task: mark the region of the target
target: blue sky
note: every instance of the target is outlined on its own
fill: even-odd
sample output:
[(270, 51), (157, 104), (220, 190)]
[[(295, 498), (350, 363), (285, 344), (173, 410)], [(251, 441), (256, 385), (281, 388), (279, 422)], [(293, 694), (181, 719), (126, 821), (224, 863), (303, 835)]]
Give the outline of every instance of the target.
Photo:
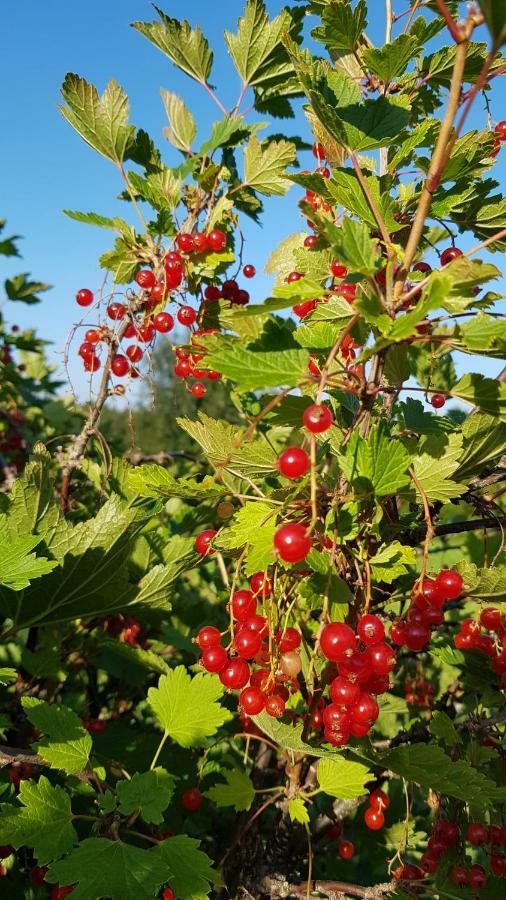
[[(81, 287), (97, 288), (101, 278), (96, 257), (111, 245), (110, 233), (68, 220), (61, 212), (65, 208), (128, 216), (125, 206), (115, 199), (122, 188), (115, 168), (86, 145), (58, 113), (59, 89), (66, 72), (76, 72), (103, 89), (110, 78), (114, 78), (127, 90), (131, 105), (131, 121), (149, 132), (163, 151), (166, 164), (177, 164), (182, 157), (165, 142), (161, 133), (166, 122), (159, 91), (162, 86), (181, 95), (193, 111), (199, 126), (199, 136), (204, 139), (213, 120), (221, 116), (200, 86), (192, 82), (129, 25), (133, 21), (157, 18), (149, 3), (144, 0), (87, 0), (85, 4), (48, 0), (40, 4), (30, 0), (18, 0), (3, 9), (3, 27), (0, 42), (0, 78), (4, 116), (0, 154), (2, 177), (0, 217), (8, 219), (7, 232), (22, 235), (21, 249), (24, 259), (2, 260), (1, 279), (23, 269), (55, 286), (38, 307), (18, 306), (15, 319), (22, 327), (33, 325), (43, 337), (54, 341), (48, 353), (52, 364), (61, 365), (64, 342), (77, 317), (74, 294)], [(168, 0), (160, 5), (168, 14), (200, 24), (216, 53), (211, 79), (226, 107), (236, 101), (240, 82), (227, 56), (222, 37), (224, 29), (234, 30), (243, 5), (241, 0), (195, 1)], [(295, 230), (299, 189), (293, 189), (285, 200), (267, 201), (262, 227), (246, 221), (247, 260), (261, 270), (270, 252), (281, 239)], [(274, 121), (273, 131), (299, 132), (310, 140), (308, 127), (302, 114), (294, 121)], [(260, 275), (248, 286), (259, 301), (269, 294), (269, 279)], [(374, 15), (369, 32), (373, 42), (382, 40), (383, 16)], [(485, 127), (485, 113), (481, 99), (468, 126)], [(86, 384), (78, 365), (72, 365), (73, 381), (82, 392)], [(272, 0), (266, 4), (271, 15), (277, 13), (284, 3)], [(501, 181), (506, 165), (503, 155), (494, 174)], [(501, 119), (499, 88), (491, 109)], [(384, 9), (380, 0), (373, 0), (369, 9)], [(474, 241), (464, 239), (459, 245), (469, 247)], [(460, 370), (467, 368), (466, 359), (458, 364)], [(499, 368), (493, 362), (490, 375)]]

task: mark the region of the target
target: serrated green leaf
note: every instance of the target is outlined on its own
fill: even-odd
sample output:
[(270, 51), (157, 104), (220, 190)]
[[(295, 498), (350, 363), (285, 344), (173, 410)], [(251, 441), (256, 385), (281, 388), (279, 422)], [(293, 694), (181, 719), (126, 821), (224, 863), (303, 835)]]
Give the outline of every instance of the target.
[(318, 763), (317, 776), (320, 789), (331, 796), (341, 799), (353, 799), (366, 793), (365, 783), (373, 778), (369, 769), (361, 763), (338, 757), (334, 759), (323, 759)]
[(293, 75), (294, 70), (282, 41), (283, 36), (291, 30), (294, 21), (288, 9), (284, 9), (275, 19), (269, 21), (263, 0), (248, 0), (244, 15), (238, 22), (238, 30), (236, 36), (225, 30), (225, 40), (229, 53), (244, 84), (258, 87), (270, 83), (274, 79), (286, 79)]
[(225, 807), (232, 806), (237, 812), (249, 810), (254, 799), (255, 791), (250, 778), (246, 773), (238, 769), (228, 769), (221, 772), (227, 783), (217, 783), (205, 792), (205, 796), (209, 798), (217, 807)]
[(30, 551), (41, 543), (42, 535), (12, 537), (7, 535), (7, 517), (0, 515), (0, 584), (14, 591), (20, 591), (29, 587), (31, 581), (39, 578), (49, 573), (56, 567), (57, 563), (44, 557), (38, 557)]
[(480, 598), (486, 600), (501, 600), (506, 599), (506, 566), (500, 565), (481, 569), (472, 563), (465, 561), (461, 561), (457, 567), (464, 580), (464, 590), (467, 595)]
[(142, 242), (143, 239), (138, 239), (138, 243), (133, 243), (122, 236), (116, 239), (113, 249), (105, 252), (99, 258), (99, 263), (101, 267), (108, 270), (112, 273), (115, 283), (120, 284), (127, 284), (131, 282), (139, 265), (139, 252), (143, 249)]
[(370, 563), (372, 575), (375, 580), (391, 584), (395, 580), (399, 577), (408, 573), (410, 567), (414, 566), (416, 562), (416, 552), (415, 548), (401, 545), (398, 541), (393, 541), (389, 544), (385, 544), (379, 548), (376, 554), (370, 559)]
[[(343, 207), (375, 230), (378, 225), (355, 172), (342, 168), (333, 170), (331, 178), (327, 180), (328, 188), (335, 202)], [(365, 175), (365, 182), (377, 208), (380, 213), (388, 231), (392, 234), (403, 226), (396, 220), (397, 207), (393, 197), (383, 189), (381, 179), (373, 175)]]
[(177, 67), (181, 69), (192, 78), (202, 83), (206, 83), (211, 71), (213, 59), (213, 54), (199, 26), (192, 30), (188, 22), (169, 17), (155, 6), (162, 22), (151, 23), (135, 22), (131, 25), (162, 51)]
[(410, 161), (416, 149), (430, 144), (438, 124), (437, 120), (433, 119), (425, 119), (424, 121), (416, 125), (398, 147), (392, 147), (393, 153), (390, 157), (387, 170), (391, 173), (395, 172), (402, 164)]
[(270, 716), (267, 712), (263, 712), (252, 718), (256, 725), (274, 742), (284, 749), (289, 751), (293, 754), (302, 753), (319, 758), (328, 758), (334, 760), (338, 754), (336, 750), (331, 750), (316, 746), (313, 746), (302, 740), (303, 725), (299, 724), (295, 726), (291, 724), (287, 724)]
[(322, 25), (313, 30), (312, 35), (317, 41), (325, 44), (329, 51), (354, 51), (360, 37), (367, 26), (367, 8), (364, 0), (359, 0), (354, 10), (347, 0), (333, 0), (333, 2), (323, 5), (321, 12)]
[(131, 230), (131, 226), (123, 220), (117, 217), (110, 218), (98, 214), (94, 212), (83, 212), (64, 209), (63, 213), (70, 218), (81, 223), (95, 225), (110, 230), (123, 232)]
[(270, 255), (264, 269), (267, 274), (277, 276), (276, 283), (283, 283), (287, 275), (296, 269), (295, 256), (295, 251), (303, 247), (303, 242), (304, 236), (299, 233), (296, 233), (283, 240)]
[(493, 348), (498, 350), (502, 356), (506, 355), (506, 321), (503, 319), (498, 319), (485, 313), (481, 312), (475, 315), (467, 322), (459, 327), (460, 336), (464, 344), (464, 348), (474, 353), (491, 350)]
[(169, 122), (169, 127), (165, 128), (163, 132), (168, 141), (176, 148), (186, 153), (190, 150), (197, 133), (197, 127), (193, 115), (186, 106), (183, 100), (174, 93), (162, 88), (161, 93), (162, 99)]
[(370, 48), (362, 51), (362, 57), (367, 68), (375, 75), (383, 81), (387, 83), (403, 74), (419, 46), (417, 36), (402, 34), (381, 48)]
[(170, 871), (169, 882), (175, 893), (177, 900), (204, 900), (208, 897), (212, 885), (221, 883), (219, 875), (212, 867), (210, 858), (200, 848), (200, 842), (186, 835), (180, 834), (167, 840), (160, 842), (153, 852), (161, 858)]
[(66, 77), (61, 90), (66, 105), (60, 105), (59, 109), (64, 117), (93, 149), (118, 165), (122, 163), (129, 148), (133, 142), (135, 130), (132, 125), (128, 125), (129, 109), (128, 99), (122, 88), (114, 81), (110, 80), (101, 98), (94, 86), (75, 74), (69, 73)]
[(40, 756), (54, 768), (62, 769), (68, 774), (75, 774), (84, 771), (88, 765), (92, 746), (92, 739), (83, 726), (80, 719), (71, 709), (60, 705), (56, 706), (34, 697), (26, 696), (22, 698), (22, 706), (28, 717), (37, 730), (47, 736), (36, 744), (36, 749)]
[(12, 681), (16, 680), (18, 673), (14, 668), (8, 667), (0, 667), (0, 684), (5, 685)]
[(215, 546), (224, 550), (237, 549), (247, 546), (248, 552), (245, 564), (245, 575), (251, 575), (259, 571), (264, 571), (273, 561), (273, 555), (274, 551), (273, 542), (276, 529), (276, 518), (277, 508), (263, 502), (246, 502), (244, 506), (235, 514), (234, 518), (227, 528), (221, 532), (215, 541)]
[(6, 294), (9, 300), (14, 301), (19, 301), (31, 305), (41, 302), (41, 298), (37, 296), (40, 293), (49, 290), (52, 286), (46, 283), (32, 282), (29, 279), (29, 273), (22, 273), (5, 280), (4, 285)]
[(294, 162), (296, 150), (295, 145), (285, 140), (260, 142), (256, 136), (252, 136), (244, 151), (244, 184), (267, 196), (285, 194), (292, 184), (286, 177), (286, 168)]
[(140, 647), (131, 645), (122, 641), (112, 640), (106, 640), (103, 644), (105, 650), (109, 653), (123, 661), (127, 666), (133, 665), (148, 671), (156, 672), (159, 674), (165, 674), (169, 671), (169, 667), (163, 658), (152, 650), (146, 650)]
[(413, 468), (416, 476), (428, 500), (432, 503), (436, 501), (447, 502), (451, 499), (460, 496), (466, 489), (466, 485), (455, 482), (452, 477), (458, 468), (460, 458), (462, 454), (462, 435), (458, 433), (451, 434), (435, 434), (427, 437), (420, 446), (420, 451), (413, 461)]
[(155, 209), (161, 212), (169, 211), (176, 208), (180, 200), (181, 183), (172, 170), (166, 167), (160, 167), (158, 171), (148, 174), (146, 179), (135, 172), (128, 172), (128, 178), (134, 190)]
[(279, 386), (296, 387), (307, 375), (307, 368), (309, 361), (309, 353), (302, 350), (284, 350), (277, 352), (255, 352), (245, 348), (238, 342), (221, 351), (211, 352), (206, 356), (206, 364), (211, 368), (220, 372), (227, 378), (237, 383), (237, 390), (241, 392)]
[(226, 492), (224, 486), (219, 484), (210, 476), (206, 476), (199, 482), (194, 479), (175, 478), (169, 470), (160, 465), (150, 464), (133, 469), (129, 474), (129, 485), (137, 493), (142, 496), (150, 496), (164, 501), (172, 497), (181, 497), (182, 499), (209, 500), (217, 499)]
[(276, 461), (276, 454), (264, 440), (256, 439), (252, 441), (245, 442), (238, 447), (239, 440), (244, 431), (222, 420), (213, 419), (202, 413), (198, 413), (198, 421), (191, 421), (187, 419), (177, 419), (178, 424), (202, 447), (205, 454), (212, 464), (216, 466), (224, 466), (232, 471), (251, 478), (261, 477), (273, 471)]
[(481, 412), (495, 416), (502, 421), (506, 421), (506, 384), (500, 381), (489, 378), (477, 373), (470, 373), (463, 376), (451, 390), (451, 395), (478, 408)]
[(308, 825), (310, 820), (307, 808), (302, 798), (297, 797), (289, 801), (288, 810), (291, 822), (298, 822), (304, 825)]
[(119, 781), (116, 786), (118, 798), (118, 804), (120, 812), (127, 816), (138, 811), (145, 822), (159, 824), (163, 821), (163, 813), (171, 801), (174, 792), (175, 778), (160, 766), (145, 773), (135, 773), (129, 781)]
[(451, 748), (462, 743), (462, 740), (449, 716), (444, 711), (438, 710), (433, 710), (429, 726), (430, 731), (433, 736), (442, 740), (447, 747)]
[(371, 239), (369, 227), (363, 222), (358, 222), (348, 217), (344, 217), (341, 227), (337, 227), (333, 223), (329, 223), (325, 230), (326, 234), (339, 261), (348, 267), (351, 274), (373, 275), (383, 264), (377, 250), (377, 244)]
[(409, 483), (407, 469), (411, 462), (411, 456), (403, 445), (397, 441), (392, 441), (382, 424), (372, 428), (366, 441), (355, 431), (347, 445), (345, 454), (340, 457), (341, 468), (347, 479), (362, 493), (371, 493), (379, 497), (394, 494)]
[(72, 814), (69, 795), (59, 786), (52, 786), (45, 776), (40, 776), (39, 781), (25, 780), (21, 782), (18, 798), (21, 807), (5, 804), (1, 805), (0, 826), (0, 841), (4, 844), (10, 843), (17, 849), (24, 846), (31, 848), (40, 865), (45, 865), (70, 850), (77, 841), (77, 835), (72, 823)]
[(497, 462), (506, 451), (506, 424), (498, 422), (493, 416), (475, 412), (462, 423), (463, 451), (456, 474), (459, 481), (467, 481), (471, 475), (481, 472), (483, 468)]
[(153, 851), (142, 850), (122, 842), (93, 837), (85, 839), (65, 858), (53, 863), (50, 867), (46, 877), (47, 882), (63, 885), (74, 884), (73, 893), (75, 900), (98, 900), (106, 897), (110, 900), (151, 900), (157, 891), (169, 878), (169, 869), (163, 860)]
[(148, 689), (148, 701), (160, 725), (176, 743), (183, 747), (200, 746), (230, 717), (228, 711), (217, 702), (223, 693), (223, 688), (219, 681), (210, 675), (199, 673), (192, 679), (183, 666), (179, 666), (159, 678), (158, 687)]

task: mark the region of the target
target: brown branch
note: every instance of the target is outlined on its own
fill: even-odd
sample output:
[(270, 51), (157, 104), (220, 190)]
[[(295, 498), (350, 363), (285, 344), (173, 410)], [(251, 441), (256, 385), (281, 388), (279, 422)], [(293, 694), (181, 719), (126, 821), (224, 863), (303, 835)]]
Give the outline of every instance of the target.
[[(378, 900), (395, 891), (398, 886), (398, 882), (391, 882), (370, 887), (366, 887), (339, 881), (311, 881), (310, 885), (312, 893), (326, 894), (330, 898), (335, 898), (342, 895), (347, 895), (351, 897), (364, 898), (368, 900)], [(307, 898), (307, 882), (296, 885), (289, 885), (274, 878), (269, 878), (263, 880), (262, 887), (272, 900), (279, 898)]]
[[(0, 745), (0, 769), (10, 765), (21, 764), (51, 768), (50, 764), (46, 762), (43, 758), (36, 754), (31, 753), (23, 749), (4, 745)], [(75, 777), (82, 781), (93, 784), (93, 775), (83, 772), (75, 773)]]
[[(438, 537), (469, 532), (486, 528), (490, 530), (500, 529), (502, 525), (506, 525), (506, 516), (501, 517), (495, 518), (484, 518), (468, 521), (443, 524), (434, 527), (434, 537)], [(413, 545), (424, 539), (426, 534), (426, 530), (425, 525), (405, 531), (397, 532), (398, 536), (409, 545)]]

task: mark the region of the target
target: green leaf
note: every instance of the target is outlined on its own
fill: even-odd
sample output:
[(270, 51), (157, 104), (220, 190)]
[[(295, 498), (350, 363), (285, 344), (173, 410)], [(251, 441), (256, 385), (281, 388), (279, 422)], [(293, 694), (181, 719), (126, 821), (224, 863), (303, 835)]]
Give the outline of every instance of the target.
[(248, 552), (245, 564), (245, 575), (251, 575), (259, 571), (263, 571), (273, 562), (274, 547), (273, 542), (276, 529), (276, 514), (279, 507), (274, 507), (264, 502), (247, 502), (235, 515), (229, 527), (222, 531), (215, 541), (215, 546), (224, 550), (238, 549), (248, 545)]
[(204, 900), (209, 895), (212, 884), (220, 884), (220, 878), (218, 874), (212, 867), (210, 858), (200, 848), (200, 842), (184, 834), (179, 834), (158, 844), (153, 853), (161, 858), (170, 871), (170, 875), (167, 879), (175, 893), (177, 900)]
[(169, 879), (168, 867), (155, 851), (142, 850), (119, 841), (114, 841), (103, 838), (86, 838), (66, 857), (52, 864), (46, 877), (47, 881), (63, 885), (74, 884), (73, 895), (76, 900), (98, 900), (106, 897), (110, 900), (151, 900), (160, 887)]
[(238, 30), (236, 36), (225, 30), (225, 41), (229, 52), (244, 85), (258, 86), (268, 84), (274, 79), (286, 79), (294, 74), (293, 67), (281, 39), (293, 27), (293, 19), (288, 9), (284, 9), (275, 19), (269, 21), (263, 0), (248, 0), (244, 15), (238, 22)]
[(128, 99), (122, 88), (114, 81), (110, 80), (101, 98), (94, 86), (75, 74), (69, 73), (66, 77), (61, 90), (66, 105), (60, 105), (59, 109), (64, 117), (93, 149), (118, 165), (122, 163), (129, 148), (133, 142), (135, 131), (134, 126), (128, 125), (129, 111)]
[(337, 258), (350, 269), (351, 274), (373, 275), (383, 264), (377, 250), (377, 244), (371, 239), (369, 227), (364, 223), (354, 220), (349, 217), (345, 217), (340, 228), (330, 222), (325, 229), (326, 235), (330, 242)]
[(375, 580), (391, 584), (395, 580), (399, 577), (408, 573), (410, 567), (414, 566), (416, 562), (416, 552), (415, 548), (401, 545), (398, 541), (393, 541), (389, 544), (385, 544), (379, 548), (375, 555), (370, 560), (371, 569), (372, 575)]
[(186, 153), (190, 150), (197, 133), (197, 127), (193, 115), (186, 106), (183, 100), (174, 93), (162, 88), (161, 91), (162, 99), (169, 122), (169, 127), (165, 128), (163, 132), (168, 141), (176, 148)]
[(465, 561), (458, 563), (457, 567), (464, 580), (464, 586), (466, 595), (489, 601), (496, 601), (506, 599), (506, 566), (503, 565), (480, 569), (471, 563)]
[(31, 305), (41, 302), (41, 298), (37, 296), (40, 293), (49, 290), (52, 286), (46, 283), (32, 282), (29, 279), (29, 273), (22, 273), (5, 280), (4, 285), (6, 294), (9, 300), (22, 302)]
[(99, 258), (99, 263), (102, 268), (110, 270), (112, 272), (115, 283), (120, 284), (127, 284), (131, 282), (136, 272), (139, 265), (139, 250), (143, 248), (139, 243), (135, 243), (121, 236), (116, 239), (113, 249), (102, 254)]
[(497, 417), (506, 422), (506, 384), (493, 379), (487, 378), (481, 374), (475, 373), (470, 373), (463, 376), (451, 390), (451, 395), (478, 408), (482, 412)]
[(363, 152), (388, 146), (397, 141), (399, 133), (407, 126), (410, 116), (406, 98), (401, 96), (394, 100), (383, 96), (345, 107), (340, 107), (336, 110), (321, 98), (319, 94), (312, 90), (309, 93), (309, 98), (321, 123), (337, 141), (353, 152)]
[(294, 163), (296, 150), (295, 145), (285, 140), (260, 143), (257, 137), (253, 136), (244, 151), (244, 184), (267, 196), (285, 194), (292, 184), (286, 177), (286, 167)]
[(260, 125), (250, 125), (245, 121), (243, 116), (238, 116), (228, 115), (223, 119), (213, 123), (210, 138), (201, 145), (198, 156), (209, 156), (220, 147), (231, 147), (236, 146), (261, 127)]
[(411, 462), (410, 454), (400, 442), (391, 439), (383, 424), (372, 428), (366, 441), (355, 431), (347, 445), (345, 454), (340, 456), (340, 465), (345, 476), (360, 492), (371, 493), (378, 497), (394, 494), (409, 483), (407, 469)]
[(458, 433), (450, 434), (434, 434), (427, 437), (420, 445), (420, 451), (413, 461), (414, 472), (430, 504), (436, 501), (447, 502), (453, 498), (460, 496), (466, 489), (466, 485), (457, 483), (452, 479), (452, 475), (457, 471), (462, 453), (462, 435)]
[(303, 725), (301, 724), (294, 726), (275, 719), (266, 712), (259, 713), (259, 715), (252, 717), (256, 725), (274, 742), (284, 749), (290, 751), (293, 759), (293, 754), (301, 753), (318, 758), (328, 758), (334, 760), (338, 754), (335, 749), (329, 750), (322, 747), (313, 746), (302, 740)]
[(150, 203), (153, 208), (161, 212), (174, 210), (180, 202), (181, 181), (177, 178), (172, 170), (166, 167), (160, 167), (157, 172), (149, 173), (145, 179), (136, 172), (128, 172), (128, 179), (135, 191), (144, 199)]
[(218, 483), (210, 476), (205, 476), (200, 482), (190, 478), (175, 478), (169, 470), (160, 465), (150, 464), (135, 468), (129, 474), (129, 485), (139, 496), (148, 496), (165, 501), (172, 497), (179, 497), (183, 499), (208, 500), (216, 500), (226, 492), (226, 488)]
[(133, 665), (150, 672), (152, 671), (161, 674), (166, 674), (169, 669), (169, 667), (163, 658), (153, 651), (145, 650), (138, 646), (134, 647), (124, 642), (116, 640), (106, 640), (102, 643), (107, 653), (117, 657), (124, 662), (126, 666)]
[(488, 351), (492, 349), (497, 349), (502, 356), (506, 355), (506, 321), (503, 319), (498, 319), (484, 313), (480, 312), (459, 328), (460, 334), (466, 349), (474, 353), (482, 351)]
[(160, 725), (176, 743), (183, 747), (202, 746), (230, 716), (227, 710), (217, 702), (223, 693), (223, 687), (214, 676), (200, 673), (192, 679), (183, 666), (179, 666), (159, 678), (158, 688), (151, 687), (148, 692), (148, 701)]
[(438, 710), (433, 710), (431, 720), (429, 726), (430, 731), (433, 736), (442, 740), (448, 748), (452, 748), (462, 743), (462, 740), (449, 716), (445, 712)]
[(70, 218), (81, 223), (93, 225), (110, 230), (123, 232), (132, 228), (125, 221), (117, 217), (111, 218), (100, 215), (94, 212), (83, 212), (64, 209), (63, 213)]
[(481, 472), (483, 468), (497, 462), (506, 451), (506, 423), (500, 423), (492, 416), (475, 412), (462, 423), (463, 451), (457, 472), (458, 479), (467, 482), (471, 475)]
[(15, 681), (17, 677), (18, 673), (14, 668), (8, 667), (0, 667), (0, 684), (7, 685), (11, 681)]
[(30, 551), (41, 543), (42, 535), (11, 537), (7, 530), (7, 516), (0, 516), (0, 584), (15, 591), (20, 591), (29, 587), (31, 581), (49, 573), (57, 566), (57, 562), (43, 557), (38, 557)]
[(367, 68), (380, 79), (387, 83), (403, 74), (419, 46), (419, 42), (416, 36), (401, 34), (396, 39), (380, 48), (370, 48), (362, 51), (362, 58)]
[(294, 387), (307, 377), (307, 368), (309, 361), (309, 353), (302, 350), (284, 350), (277, 352), (255, 352), (243, 347), (239, 341), (221, 351), (211, 352), (206, 356), (206, 364), (211, 368), (220, 372), (227, 378), (237, 383), (237, 390), (241, 392), (263, 388), (283, 386)]
[(381, 764), (407, 780), (415, 782), (423, 787), (480, 808), (492, 807), (497, 803), (503, 802), (506, 797), (506, 788), (497, 787), (495, 783), (463, 760), (452, 760), (439, 746), (419, 743), (411, 745), (402, 745), (381, 755)]
[(401, 142), (399, 146), (391, 148), (394, 151), (389, 160), (388, 171), (391, 173), (395, 172), (402, 164), (410, 161), (415, 151), (418, 147), (426, 146), (430, 145), (438, 124), (437, 120), (433, 119), (425, 119), (411, 130), (406, 138)]
[(249, 810), (254, 799), (255, 793), (251, 780), (244, 771), (237, 769), (228, 769), (220, 772), (226, 780), (226, 784), (218, 783), (205, 792), (205, 796), (219, 807), (225, 807), (232, 806), (237, 812)]
[[(331, 178), (327, 180), (329, 190), (336, 203), (342, 206), (369, 226), (373, 230), (377, 230), (377, 223), (362, 189), (355, 172), (347, 169), (334, 169)], [(397, 207), (395, 202), (388, 192), (384, 190), (382, 180), (375, 175), (365, 176), (365, 182), (377, 208), (389, 232), (392, 233), (398, 230), (403, 226), (396, 220)]]
[(286, 277), (290, 272), (296, 270), (295, 250), (303, 248), (304, 235), (298, 232), (291, 235), (278, 244), (276, 248), (271, 254), (265, 266), (264, 270), (268, 275), (277, 275), (276, 284), (283, 284)]
[(116, 787), (118, 798), (119, 811), (128, 817), (137, 810), (145, 822), (159, 824), (163, 821), (163, 813), (171, 801), (174, 792), (175, 778), (162, 768), (158, 767), (145, 773), (135, 773), (129, 781), (119, 781)]
[(506, 3), (502, 0), (478, 0), (479, 5), (492, 36), (495, 48), (499, 48), (506, 40)]
[(92, 747), (92, 739), (83, 726), (78, 716), (70, 709), (65, 706), (53, 705), (34, 697), (26, 696), (22, 698), (22, 706), (28, 717), (37, 730), (41, 732), (47, 736), (35, 745), (38, 754), (54, 768), (63, 769), (68, 775), (82, 772), (87, 768)]
[(179, 21), (166, 15), (155, 6), (162, 21), (153, 23), (133, 22), (132, 26), (162, 51), (177, 67), (181, 69), (192, 78), (202, 83), (206, 83), (212, 70), (213, 54), (199, 26), (193, 31), (187, 21)]
[(360, 37), (367, 26), (367, 8), (364, 0), (359, 0), (354, 10), (352, 8), (348, 0), (333, 0), (333, 2), (324, 5), (321, 14), (322, 25), (313, 30), (312, 35), (317, 41), (324, 43), (329, 51), (338, 51), (342, 50), (351, 51), (355, 50)]
[(39, 864), (43, 865), (69, 851), (77, 841), (77, 835), (72, 825), (72, 814), (69, 795), (59, 786), (52, 786), (45, 776), (40, 776), (38, 782), (31, 780), (22, 780), (18, 796), (22, 808), (4, 803), (0, 808), (0, 841), (4, 844), (10, 843), (17, 849), (23, 846), (32, 848)]
[(365, 783), (374, 777), (366, 766), (358, 762), (347, 760), (342, 757), (334, 759), (323, 759), (318, 763), (317, 776), (319, 785), (321, 790), (333, 797), (344, 800), (353, 799), (366, 793)]
[(241, 446), (237, 446), (241, 436), (244, 431), (222, 420), (213, 419), (203, 413), (198, 413), (198, 421), (191, 421), (187, 419), (177, 419), (178, 424), (202, 447), (205, 454), (214, 466), (223, 466), (250, 478), (258, 478), (272, 472), (276, 465), (276, 454), (264, 440), (260, 439), (244, 442)]
[(281, 285), (274, 287), (273, 292), (274, 298), (286, 299), (290, 305), (300, 302), (320, 297), (323, 291), (321, 284), (311, 278), (303, 277), (297, 281)]
[(297, 797), (289, 801), (288, 810), (291, 822), (298, 822), (304, 825), (308, 825), (310, 820), (307, 808), (301, 797)]

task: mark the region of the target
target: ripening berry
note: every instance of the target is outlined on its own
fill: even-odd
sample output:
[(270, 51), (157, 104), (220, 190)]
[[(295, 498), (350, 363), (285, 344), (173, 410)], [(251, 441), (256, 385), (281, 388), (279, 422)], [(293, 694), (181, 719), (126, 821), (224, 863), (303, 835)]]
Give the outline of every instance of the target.
[(270, 597), (272, 593), (272, 589), (270, 581), (267, 575), (263, 572), (258, 572), (253, 575), (250, 580), (250, 586), (252, 591), (255, 596), (259, 595), (266, 598)]
[(310, 551), (312, 546), (311, 537), (307, 534), (307, 530), (304, 526), (297, 523), (289, 523), (279, 528), (274, 535), (274, 545), (279, 555), (283, 561), (291, 563), (297, 563), (303, 561)]
[(278, 694), (273, 693), (268, 696), (265, 703), (265, 710), (272, 718), (280, 718), (284, 715), (285, 709), (285, 700)]
[(228, 662), (228, 656), (225, 648), (220, 645), (216, 645), (203, 651), (201, 659), (202, 664), (206, 671), (213, 673), (219, 673), (224, 669)]
[(178, 310), (177, 314), (177, 318), (180, 323), (185, 326), (189, 327), (194, 324), (197, 318), (197, 314), (195, 310), (188, 306), (183, 306)]
[(203, 650), (220, 645), (221, 635), (219, 629), (213, 626), (205, 626), (200, 629), (197, 635), (197, 643), (200, 649)]
[(206, 395), (207, 389), (204, 384), (200, 383), (195, 383), (191, 388), (191, 393), (195, 398), (200, 399)]
[(310, 460), (306, 451), (298, 447), (286, 448), (279, 456), (277, 462), (278, 469), (283, 476), (290, 479), (296, 479), (301, 477), (306, 474), (310, 467)]
[(143, 356), (143, 352), (138, 345), (129, 345), (125, 351), (126, 355), (130, 361), (136, 363), (140, 361)]
[(313, 404), (306, 408), (303, 414), (303, 424), (311, 433), (316, 434), (327, 431), (331, 426), (333, 422), (333, 414), (330, 408), (321, 404)]
[(355, 850), (352, 842), (348, 840), (340, 840), (338, 847), (338, 853), (340, 857), (344, 860), (350, 860), (354, 855)]
[(191, 234), (184, 233), (177, 236), (176, 241), (178, 247), (182, 252), (189, 253), (193, 248), (193, 238)]
[(455, 247), (449, 247), (444, 250), (441, 255), (441, 265), (445, 266), (454, 260), (463, 255), (462, 251)]
[(124, 318), (126, 311), (126, 309), (124, 305), (118, 302), (113, 302), (108, 306), (107, 311), (108, 317), (113, 320), (120, 320)]
[(80, 289), (76, 294), (76, 301), (81, 307), (85, 307), (90, 306), (93, 302), (94, 296), (92, 292), (88, 289)]
[(370, 614), (365, 614), (360, 617), (357, 626), (357, 634), (364, 644), (369, 645), (375, 644), (383, 641), (385, 635), (385, 631), (383, 623), (376, 615)]
[(121, 354), (117, 354), (112, 358), (111, 365), (111, 369), (114, 374), (119, 377), (123, 377), (127, 375), (130, 369), (129, 363), (126, 357)]
[(144, 289), (148, 289), (153, 288), (156, 283), (156, 279), (152, 271), (147, 269), (138, 271), (135, 277), (135, 281), (140, 287)]
[(383, 813), (379, 810), (375, 808), (368, 808), (365, 812), (364, 817), (364, 821), (368, 829), (375, 831), (381, 830), (385, 824), (385, 819)]
[(225, 248), (227, 239), (225, 234), (222, 230), (218, 229), (213, 229), (207, 236), (207, 241), (209, 248), (215, 252), (222, 252)]
[(296, 650), (290, 650), (282, 654), (279, 663), (279, 667), (282, 673), (287, 676), (293, 678), (299, 674), (302, 668), (302, 663), (300, 655)]
[(463, 580), (460, 574), (453, 570), (443, 570), (436, 576), (436, 583), (448, 601), (457, 599), (462, 594), (463, 586)]
[(265, 708), (265, 696), (259, 688), (254, 685), (243, 690), (240, 696), (239, 701), (240, 707), (247, 715), (252, 716), (258, 715)]
[(437, 393), (432, 395), (430, 399), (431, 404), (435, 409), (439, 409), (443, 407), (445, 403), (445, 395)]
[(203, 799), (202, 795), (198, 789), (199, 788), (189, 788), (182, 794), (182, 804), (185, 810), (191, 812), (197, 811), (201, 806)]
[(320, 648), (325, 657), (332, 661), (339, 661), (351, 655), (356, 647), (356, 638), (352, 629), (344, 623), (340, 622), (332, 622), (324, 626), (320, 636)]
[(153, 321), (153, 325), (156, 331), (163, 333), (167, 333), (171, 331), (174, 326), (174, 319), (169, 313), (165, 312), (161, 312), (154, 317)]
[(246, 264), (243, 268), (243, 275), (247, 278), (252, 278), (255, 276), (256, 272), (255, 266), (251, 264)]
[(236, 657), (229, 660), (228, 664), (220, 671), (219, 676), (221, 683), (227, 688), (234, 690), (239, 690), (245, 687), (250, 678), (250, 670), (249, 666), (245, 660), (239, 657)]
[(217, 535), (217, 530), (208, 529), (200, 532), (195, 541), (195, 550), (200, 554), (205, 556), (214, 554), (215, 550), (211, 546), (213, 538)]
[(461, 866), (454, 866), (451, 871), (450, 877), (453, 884), (459, 887), (463, 887), (467, 885), (467, 872), (465, 868)]
[(486, 871), (481, 865), (475, 864), (470, 867), (467, 876), (467, 882), (472, 891), (478, 891), (485, 887), (487, 879)]

